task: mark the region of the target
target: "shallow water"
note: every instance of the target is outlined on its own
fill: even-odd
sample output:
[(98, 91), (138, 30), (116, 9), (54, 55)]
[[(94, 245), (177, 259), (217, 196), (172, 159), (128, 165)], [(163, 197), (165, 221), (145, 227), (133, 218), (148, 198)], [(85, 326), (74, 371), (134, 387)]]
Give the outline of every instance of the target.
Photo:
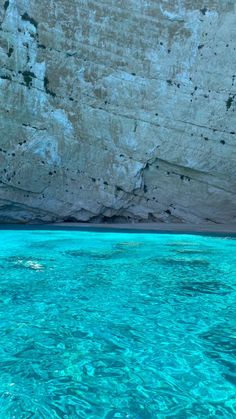
[(0, 419), (53, 418), (104, 418), (108, 419), (117, 418), (143, 419), (156, 418), (236, 418), (236, 240), (232, 238), (166, 234), (104, 233), (65, 231), (0, 231)]

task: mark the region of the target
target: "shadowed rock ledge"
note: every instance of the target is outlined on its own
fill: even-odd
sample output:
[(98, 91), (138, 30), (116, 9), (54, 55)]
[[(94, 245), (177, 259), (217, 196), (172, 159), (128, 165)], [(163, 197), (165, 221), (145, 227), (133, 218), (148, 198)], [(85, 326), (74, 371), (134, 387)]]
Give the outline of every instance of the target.
[(236, 44), (236, 5), (234, 0), (189, 1), (123, 0), (53, 0), (49, 1), (0, 0), (0, 222), (101, 221), (149, 221), (205, 223), (232, 223), (236, 221)]

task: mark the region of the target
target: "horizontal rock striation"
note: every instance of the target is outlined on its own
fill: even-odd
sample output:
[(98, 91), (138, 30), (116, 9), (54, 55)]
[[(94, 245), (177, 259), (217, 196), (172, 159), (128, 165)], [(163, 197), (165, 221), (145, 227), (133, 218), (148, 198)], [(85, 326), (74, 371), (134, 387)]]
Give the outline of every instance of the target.
[(0, 222), (97, 221), (138, 220), (172, 222), (215, 223), (234, 222), (236, 218), (236, 7), (235, 0), (180, 0), (98, 0), (30, 0), (0, 0), (0, 218)]

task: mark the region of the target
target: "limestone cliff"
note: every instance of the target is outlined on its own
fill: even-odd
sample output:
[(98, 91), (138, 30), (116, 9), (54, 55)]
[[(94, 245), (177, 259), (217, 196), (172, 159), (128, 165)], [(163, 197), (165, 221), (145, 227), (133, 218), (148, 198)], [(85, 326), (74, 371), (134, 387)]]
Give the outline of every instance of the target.
[(0, 0), (0, 179), (0, 221), (104, 220), (115, 219), (157, 220), (168, 222), (234, 222), (236, 218), (236, 118), (236, 5), (235, 0), (97, 0)]

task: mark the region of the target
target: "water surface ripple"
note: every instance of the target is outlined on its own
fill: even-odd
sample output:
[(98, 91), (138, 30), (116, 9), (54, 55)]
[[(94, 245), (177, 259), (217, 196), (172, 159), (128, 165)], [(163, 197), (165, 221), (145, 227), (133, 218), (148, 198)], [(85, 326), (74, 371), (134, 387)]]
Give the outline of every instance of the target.
[(168, 234), (104, 233), (69, 231), (6, 231), (0, 232), (0, 419), (54, 418), (113, 419), (216, 418), (236, 418), (236, 243), (235, 238)]

